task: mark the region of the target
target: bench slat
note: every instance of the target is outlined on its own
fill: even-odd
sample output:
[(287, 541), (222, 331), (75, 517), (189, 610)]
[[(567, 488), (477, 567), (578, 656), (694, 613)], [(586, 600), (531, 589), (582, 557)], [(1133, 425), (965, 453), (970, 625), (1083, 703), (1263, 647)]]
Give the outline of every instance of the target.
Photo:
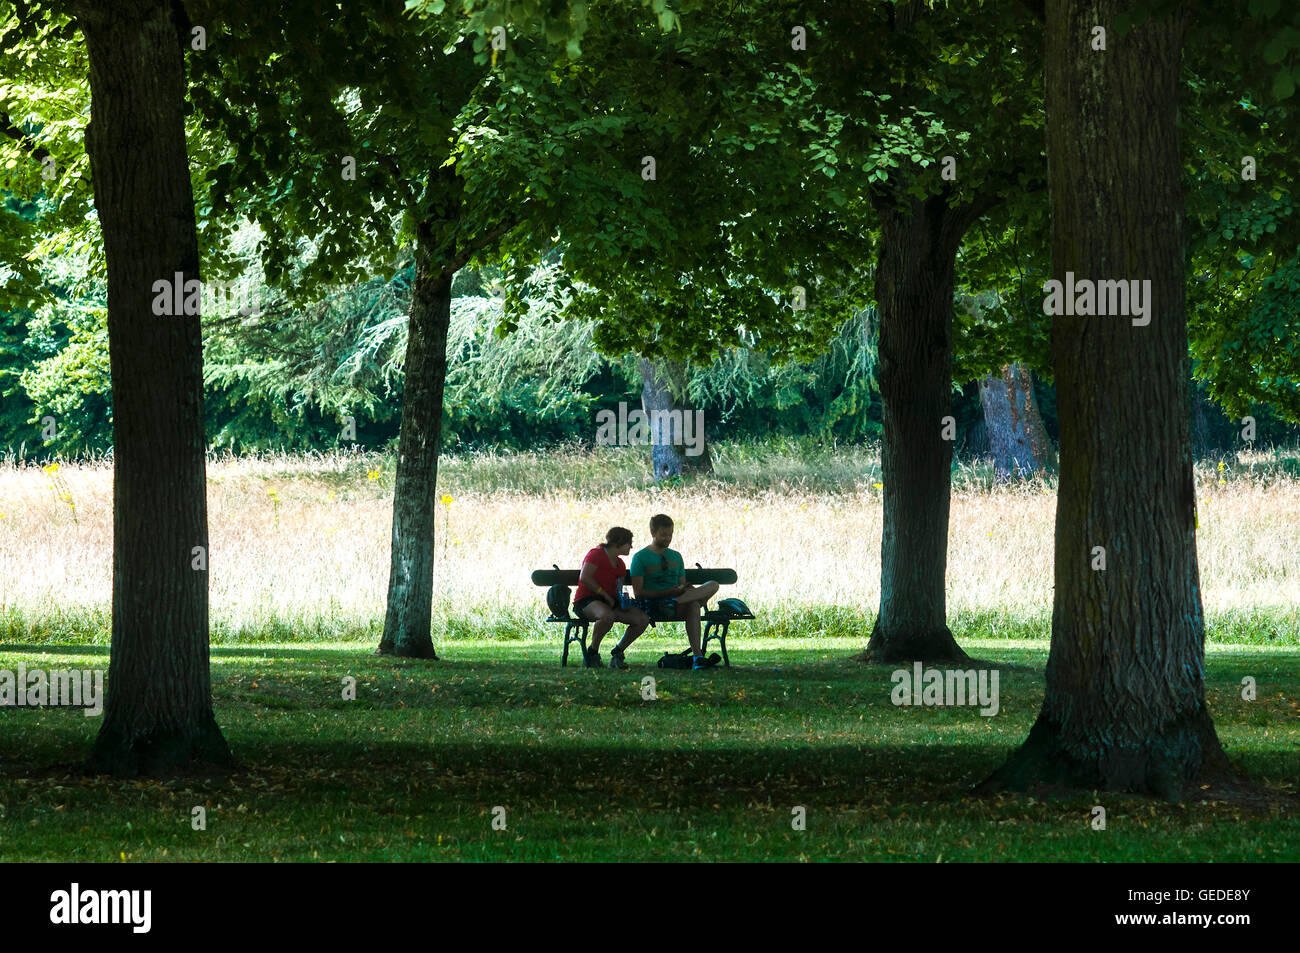
[(544, 570), (536, 570), (531, 575), (533, 585), (549, 587), (557, 584), (571, 586), (576, 586), (579, 579), (579, 570), (561, 570), (548, 569)]
[[(687, 568), (685, 572), (687, 584), (698, 585), (711, 581), (716, 581), (721, 585), (735, 584), (738, 577), (735, 570), (726, 568), (707, 568), (701, 569)], [(573, 587), (578, 585), (580, 570), (570, 570), (540, 569), (532, 572), (531, 579), (534, 585), (548, 587), (559, 584)], [(630, 584), (630, 577), (624, 577), (624, 584)]]

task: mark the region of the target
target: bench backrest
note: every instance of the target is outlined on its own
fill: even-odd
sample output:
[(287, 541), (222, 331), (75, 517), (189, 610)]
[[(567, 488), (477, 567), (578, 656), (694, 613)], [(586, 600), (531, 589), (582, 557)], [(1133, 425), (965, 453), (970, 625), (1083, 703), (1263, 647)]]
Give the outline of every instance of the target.
[[(687, 568), (685, 572), (686, 583), (693, 585), (700, 585), (714, 580), (720, 584), (735, 584), (738, 578), (735, 570), (724, 568)], [(531, 578), (534, 585), (549, 587), (555, 585), (576, 586), (579, 581), (580, 570), (543, 569), (532, 572)], [(630, 574), (623, 577), (623, 583), (630, 586)]]

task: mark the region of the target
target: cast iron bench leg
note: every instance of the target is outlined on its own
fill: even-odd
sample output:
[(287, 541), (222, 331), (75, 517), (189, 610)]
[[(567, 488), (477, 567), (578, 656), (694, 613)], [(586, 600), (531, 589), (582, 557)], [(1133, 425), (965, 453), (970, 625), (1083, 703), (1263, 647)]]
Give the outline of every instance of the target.
[(701, 646), (701, 651), (707, 653), (707, 646), (712, 639), (719, 642), (725, 666), (730, 666), (726, 645), (726, 638), (730, 620), (717, 620), (706, 623), (703, 640)]
[(562, 656), (562, 667), (566, 667), (569, 654), (569, 647), (572, 642), (578, 642), (583, 649), (583, 660), (585, 665), (587, 624), (581, 620), (571, 620), (566, 624), (565, 635), (565, 641)]

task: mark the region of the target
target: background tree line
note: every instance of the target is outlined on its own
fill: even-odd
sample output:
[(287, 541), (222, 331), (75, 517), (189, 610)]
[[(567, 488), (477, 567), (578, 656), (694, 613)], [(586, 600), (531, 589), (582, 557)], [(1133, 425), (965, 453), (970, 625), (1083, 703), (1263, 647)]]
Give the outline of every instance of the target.
[[(255, 318), (232, 312), (208, 317), (205, 338), (205, 405), (210, 446), (239, 453), (273, 449), (304, 450), (347, 444), (370, 450), (393, 447), (399, 426), (412, 264), (390, 277), (357, 282), (306, 306), (290, 304), (265, 285), (255, 261), (248, 261), (249, 292), (266, 310)], [(462, 270), (454, 282), (442, 434), (447, 449), (535, 450), (562, 444), (591, 445), (597, 409), (642, 401), (643, 373), (636, 354), (606, 357), (593, 347), (594, 321), (563, 318), (564, 300), (557, 298), (559, 251), (533, 271), (527, 311), (509, 335), (499, 335), (503, 273), (495, 267)], [(102, 264), (83, 246), (41, 259), (41, 302), (0, 315), (0, 448), (39, 463), (54, 457), (73, 459), (105, 452), (112, 446), (112, 404)], [(806, 435), (838, 443), (879, 440), (881, 432), (881, 398), (876, 374), (878, 322), (872, 307), (843, 323), (820, 358), (785, 362), (760, 346), (739, 342), (709, 363), (686, 361), (683, 406), (704, 410), (710, 441)], [(953, 409), (959, 435), (955, 453), (968, 460), (991, 449), (975, 361), (955, 366)], [(1204, 383), (1194, 380), (1193, 435), (1198, 454), (1218, 454), (1236, 445), (1242, 427), (1215, 402)], [(1256, 410), (1258, 444), (1286, 444), (1300, 437), (1300, 430), (1266, 405)], [(1034, 397), (1050, 439), (1058, 435), (1055, 394), (1049, 374), (1033, 375)], [(25, 202), (8, 193), (3, 213), (36, 225), (43, 200)], [(235, 235), (233, 246), (247, 252), (258, 231), (249, 224)], [(961, 295), (955, 311), (969, 321), (976, 297)], [(49, 416), (57, 422), (57, 437), (43, 440), (41, 421)], [(355, 441), (344, 440), (344, 418), (356, 419)], [(1277, 307), (1262, 292), (1259, 307)], [(1245, 308), (1229, 295), (1224, 307)]]

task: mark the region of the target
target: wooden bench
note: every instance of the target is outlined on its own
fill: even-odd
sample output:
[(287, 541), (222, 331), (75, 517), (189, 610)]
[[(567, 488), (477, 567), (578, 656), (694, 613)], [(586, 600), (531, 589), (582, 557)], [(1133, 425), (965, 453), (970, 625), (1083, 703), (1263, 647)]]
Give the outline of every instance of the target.
[[(726, 643), (730, 623), (739, 619), (754, 619), (753, 615), (736, 615), (702, 605), (701, 618), (703, 623), (701, 651), (706, 652), (710, 640), (718, 640), (725, 666), (730, 666)], [(574, 642), (580, 643), (584, 659), (587, 649), (587, 637), (590, 620), (573, 613), (571, 603), (563, 617), (551, 613), (545, 621), (565, 624), (561, 665), (567, 666), (570, 645)], [(580, 570), (561, 570), (556, 564), (551, 570), (535, 570), (530, 576), (534, 585), (547, 588), (556, 585), (576, 587), (579, 581)], [(685, 569), (685, 581), (693, 586), (715, 581), (721, 586), (737, 583), (737, 573), (731, 569), (705, 569), (697, 565), (695, 569)], [(652, 615), (651, 622), (684, 622), (680, 619), (656, 617)], [(624, 585), (631, 586), (631, 578), (629, 573), (622, 578)]]

